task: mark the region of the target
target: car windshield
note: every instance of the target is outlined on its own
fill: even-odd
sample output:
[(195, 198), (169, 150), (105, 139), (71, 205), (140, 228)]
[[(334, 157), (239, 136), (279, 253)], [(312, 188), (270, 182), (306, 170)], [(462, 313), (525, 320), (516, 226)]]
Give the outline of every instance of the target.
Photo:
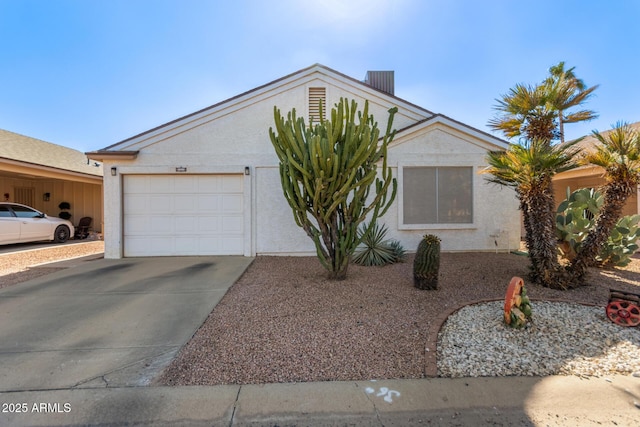
[(24, 218), (34, 218), (41, 217), (41, 213), (25, 206), (12, 206), (12, 208), (17, 217)]

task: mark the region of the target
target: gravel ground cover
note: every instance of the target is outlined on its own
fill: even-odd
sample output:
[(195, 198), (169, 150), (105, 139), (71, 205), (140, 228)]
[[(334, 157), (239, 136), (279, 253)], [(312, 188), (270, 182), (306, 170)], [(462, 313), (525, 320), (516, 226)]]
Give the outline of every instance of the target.
[(104, 241), (86, 241), (79, 243), (71, 243), (60, 245), (48, 245), (42, 248), (23, 250), (0, 254), (0, 288), (6, 287), (12, 285), (57, 271), (61, 269), (57, 267), (32, 267), (47, 263), (72, 258), (96, 254), (104, 251)]
[[(336, 282), (327, 280), (323, 269), (315, 257), (258, 257), (237, 283), (233, 286), (157, 382), (166, 385), (202, 385), (400, 378), (424, 378), (427, 358), (426, 343), (432, 328), (440, 328), (437, 319), (443, 313), (479, 300), (501, 299), (512, 276), (526, 277), (529, 262), (525, 256), (502, 253), (443, 253), (441, 262), (439, 290), (422, 292), (412, 286), (412, 254), (405, 263), (381, 267), (350, 266), (347, 280)], [(588, 285), (571, 291), (557, 291), (526, 283), (532, 301), (536, 328), (545, 336), (551, 326), (542, 327), (542, 318), (560, 316), (538, 301), (551, 299), (598, 305), (596, 310), (583, 310), (580, 306), (570, 305), (558, 308), (566, 321), (589, 332), (594, 324), (610, 326), (604, 317), (589, 313), (603, 312), (608, 300), (610, 287), (640, 294), (640, 260), (636, 259), (624, 269), (606, 270), (592, 269)], [(449, 328), (477, 354), (482, 355), (512, 331), (493, 321), (502, 317), (500, 302), (492, 306), (476, 305), (470, 307), (470, 317)], [(598, 342), (594, 350), (585, 350), (579, 347), (580, 340), (569, 336), (577, 329), (560, 327), (553, 332), (563, 344), (562, 363), (556, 372), (561, 374), (598, 375), (600, 371), (588, 372), (574, 363), (577, 357), (587, 357), (589, 365), (617, 366), (619, 351), (612, 356), (608, 349), (618, 344), (618, 339), (594, 332), (592, 338)], [(515, 373), (523, 375), (546, 375), (552, 372), (525, 348), (508, 354), (499, 349), (497, 355), (476, 361), (487, 369), (479, 373), (447, 371), (446, 365), (458, 365), (447, 352), (441, 352), (438, 362), (441, 376), (480, 375), (499, 375), (505, 361), (530, 359), (541, 368)], [(477, 340), (469, 339), (478, 327), (485, 328)], [(639, 342), (631, 340), (629, 349), (637, 353)], [(637, 339), (640, 327), (626, 332)], [(629, 373), (637, 365), (625, 366), (620, 373)], [(454, 345), (453, 355), (460, 354), (459, 343)]]
[(637, 328), (621, 327), (608, 320), (602, 307), (556, 302), (534, 302), (532, 322), (520, 331), (504, 325), (501, 313), (503, 302), (491, 302), (464, 307), (448, 318), (439, 335), (438, 356), (438, 374), (445, 377), (512, 376), (530, 376), (571, 374), (585, 377), (640, 373), (640, 332)]

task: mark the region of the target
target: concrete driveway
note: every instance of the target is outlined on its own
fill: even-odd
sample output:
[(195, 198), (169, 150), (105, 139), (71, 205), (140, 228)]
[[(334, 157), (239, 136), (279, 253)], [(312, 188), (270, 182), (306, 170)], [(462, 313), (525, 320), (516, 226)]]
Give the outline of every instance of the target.
[(254, 258), (225, 256), (221, 257), (187, 257), (131, 258), (119, 260), (95, 260), (58, 272), (0, 290), (0, 391), (45, 390), (68, 388), (115, 387), (146, 385), (166, 366), (200, 326), (231, 285), (241, 276)]

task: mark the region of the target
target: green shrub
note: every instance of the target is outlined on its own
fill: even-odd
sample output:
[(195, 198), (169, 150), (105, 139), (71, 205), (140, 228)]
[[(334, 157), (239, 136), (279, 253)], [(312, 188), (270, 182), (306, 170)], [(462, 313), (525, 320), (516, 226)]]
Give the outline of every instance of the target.
[[(570, 261), (576, 256), (581, 244), (593, 227), (597, 216), (603, 204), (603, 197), (601, 193), (593, 189), (587, 188), (577, 190), (569, 194), (569, 188), (567, 192), (567, 198), (558, 207), (556, 219), (556, 228), (559, 245), (560, 255)], [(636, 242), (640, 237), (640, 230), (638, 226), (640, 214), (622, 217), (612, 231), (605, 246), (595, 259), (601, 266), (624, 266), (628, 264), (632, 255), (638, 248)]]
[(386, 240), (385, 237), (388, 230), (385, 225), (380, 226), (375, 222), (369, 229), (369, 224), (363, 223), (358, 230), (358, 237), (362, 239), (361, 243), (353, 255), (352, 261), (359, 265), (368, 266), (379, 266), (403, 261), (405, 256), (405, 251), (399, 242), (394, 240)]
[(600, 264), (605, 265), (620, 266), (620, 267), (628, 265), (634, 252), (639, 248), (636, 242), (640, 237), (640, 230), (638, 226), (640, 219), (640, 215), (630, 215), (620, 219), (612, 231), (603, 250), (599, 254), (596, 259)]
[(581, 244), (592, 228), (594, 224), (594, 220), (603, 204), (603, 198), (601, 194), (593, 189), (586, 188), (577, 190), (571, 193), (568, 187), (567, 192), (567, 199), (562, 202), (557, 209), (556, 224), (556, 232), (559, 242), (558, 246), (562, 257), (570, 261), (576, 256)]

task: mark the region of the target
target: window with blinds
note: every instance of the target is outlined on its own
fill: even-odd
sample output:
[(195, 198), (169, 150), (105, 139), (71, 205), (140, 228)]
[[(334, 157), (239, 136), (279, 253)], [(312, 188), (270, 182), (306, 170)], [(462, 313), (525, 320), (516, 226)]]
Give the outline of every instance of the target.
[(456, 224), (473, 222), (473, 176), (471, 167), (404, 167), (403, 172), (403, 191), (401, 195), (403, 206), (403, 224), (407, 225), (428, 224)]
[(322, 103), (323, 115), (323, 120), (326, 116), (326, 87), (313, 87), (309, 89), (309, 103), (308, 107), (309, 113), (309, 119), (315, 123), (318, 123), (320, 120), (320, 103)]

